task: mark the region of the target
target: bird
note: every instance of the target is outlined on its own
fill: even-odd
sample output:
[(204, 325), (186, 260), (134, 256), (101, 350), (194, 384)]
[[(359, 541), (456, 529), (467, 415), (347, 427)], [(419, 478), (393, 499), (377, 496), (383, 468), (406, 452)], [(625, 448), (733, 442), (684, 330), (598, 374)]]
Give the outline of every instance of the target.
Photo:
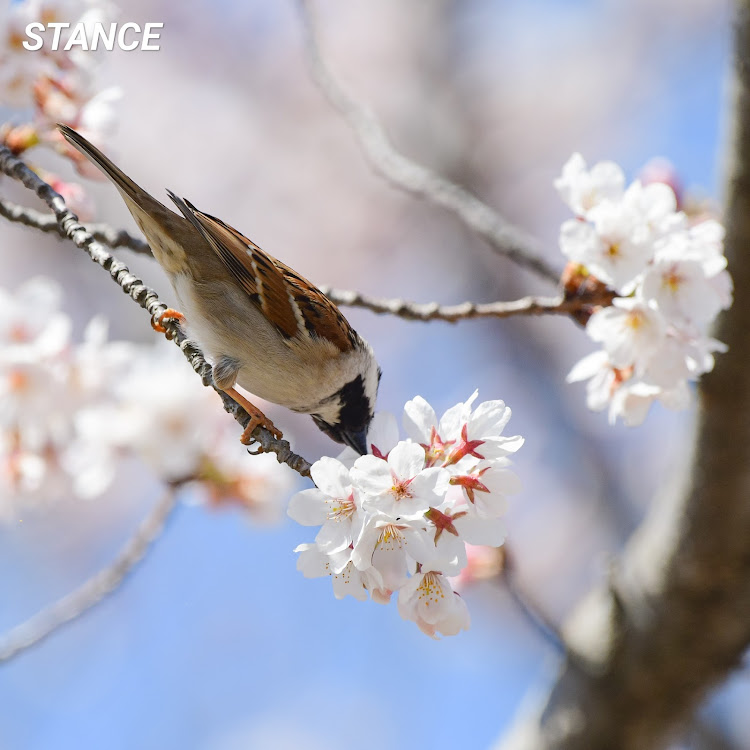
[(381, 372), (371, 346), (351, 326), (335, 304), (307, 279), (269, 254), (224, 221), (197, 209), (192, 203), (167, 190), (179, 213), (169, 209), (139, 186), (82, 135), (62, 123), (57, 127), (66, 140), (99, 168), (116, 187), (171, 283), (181, 312), (169, 307), (153, 324), (161, 332), (166, 319), (173, 318), (186, 325), (189, 336), (199, 344), (211, 362), (213, 383), (246, 409), (251, 418), (240, 439), (247, 445), (253, 444), (252, 433), (258, 425), (268, 428), (277, 439), (283, 435), (262, 412), (236, 389), (236, 385), (262, 399), (311, 416), (317, 427), (335, 441), (353, 448), (360, 455), (368, 452), (367, 431), (373, 417)]

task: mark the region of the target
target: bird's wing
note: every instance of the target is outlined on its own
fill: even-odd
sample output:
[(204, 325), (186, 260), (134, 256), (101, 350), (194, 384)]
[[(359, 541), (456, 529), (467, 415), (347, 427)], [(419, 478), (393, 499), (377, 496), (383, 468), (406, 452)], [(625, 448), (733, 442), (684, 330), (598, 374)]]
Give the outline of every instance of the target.
[(310, 337), (327, 339), (343, 353), (354, 348), (357, 339), (356, 334), (338, 309), (322, 292), (292, 269), (269, 255), (242, 234), (222, 221), (201, 211), (169, 192), (170, 196), (183, 214), (199, 229), (221, 261), (247, 293), (251, 300), (286, 339)]

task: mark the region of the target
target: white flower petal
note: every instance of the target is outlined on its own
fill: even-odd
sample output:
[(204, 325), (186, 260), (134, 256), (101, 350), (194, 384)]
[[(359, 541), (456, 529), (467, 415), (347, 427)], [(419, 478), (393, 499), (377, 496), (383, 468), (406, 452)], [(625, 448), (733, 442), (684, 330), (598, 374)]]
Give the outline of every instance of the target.
[(598, 350), (586, 356), (575, 364), (566, 377), (566, 382), (571, 383), (589, 379), (602, 369), (609, 365), (609, 360), (606, 352), (602, 350)]
[(384, 460), (371, 455), (367, 455), (359, 458), (355, 463), (350, 472), (353, 482), (360, 491), (368, 495), (377, 496), (389, 490), (393, 483), (391, 471), (388, 463)]
[(328, 457), (324, 457), (312, 464), (311, 471), (311, 476), (317, 487), (326, 495), (333, 498), (346, 498), (350, 494), (351, 488), (351, 481), (348, 469), (340, 462), (333, 458)]
[(431, 405), (422, 396), (416, 396), (415, 398), (407, 402), (404, 408), (403, 419), (404, 428), (407, 434), (410, 438), (418, 443), (428, 444), (430, 442), (431, 430), (433, 427), (437, 427), (438, 422), (436, 414)]
[(559, 243), (561, 251), (569, 260), (582, 265), (589, 265), (592, 259), (597, 258), (604, 249), (601, 239), (593, 226), (588, 223), (576, 220), (568, 220), (562, 224), (559, 236)]
[(323, 524), (327, 520), (328, 512), (327, 496), (317, 488), (310, 488), (297, 493), (290, 499), (287, 511), (287, 515), (299, 524), (307, 526), (314, 526)]
[(475, 515), (468, 514), (453, 522), (463, 540), (468, 544), (495, 547), (501, 546), (505, 542), (506, 528), (505, 521), (498, 517), (482, 517)]
[(457, 404), (446, 411), (443, 415), (440, 420), (438, 431), (443, 440), (455, 440), (459, 438), (462, 427), (469, 419), (473, 402), (478, 397), (478, 390), (475, 390), (472, 395), (466, 402)]
[(411, 443), (401, 442), (391, 451), (388, 457), (388, 465), (395, 475), (400, 479), (410, 479), (418, 474), (424, 468), (425, 460), (425, 451), (421, 446), (415, 443)]
[(502, 400), (482, 402), (473, 413), (470, 418), (469, 423), (469, 434), (474, 438), (478, 437), (499, 436), (507, 424), (511, 417), (511, 411)]
[(300, 554), (297, 560), (297, 570), (301, 572), (305, 578), (314, 578), (326, 576), (331, 574), (328, 556), (321, 552), (315, 544), (301, 544), (296, 547), (294, 551)]
[(315, 543), (322, 552), (330, 555), (341, 551), (349, 547), (352, 541), (352, 534), (351, 536), (352, 524), (348, 519), (331, 519), (323, 524), (315, 539)]
[(397, 421), (394, 415), (386, 412), (378, 412), (374, 416), (369, 428), (367, 437), (368, 451), (373, 444), (379, 450), (382, 455), (387, 455), (395, 446), (399, 441), (399, 431)]
[(346, 596), (349, 595), (358, 600), (363, 601), (367, 600), (367, 591), (364, 586), (363, 579), (361, 572), (357, 570), (350, 561), (345, 568), (339, 573), (333, 575), (333, 586), (334, 596), (338, 599), (342, 599)]

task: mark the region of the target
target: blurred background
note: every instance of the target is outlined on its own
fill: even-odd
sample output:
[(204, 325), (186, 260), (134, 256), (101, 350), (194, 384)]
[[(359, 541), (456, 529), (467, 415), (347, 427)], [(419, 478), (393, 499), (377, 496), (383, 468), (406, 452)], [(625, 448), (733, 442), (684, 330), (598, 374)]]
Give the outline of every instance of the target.
[[(328, 579), (306, 580), (295, 569), (294, 547), (315, 534), (288, 521), (261, 525), (239, 509), (195, 505), (185, 490), (185, 500), (147, 560), (115, 595), (81, 619), (0, 668), (0, 748), (194, 748), (202, 750), (489, 747), (550, 684), (558, 664), (557, 650), (524, 617), (501, 582), (487, 581), (463, 591), (473, 618), (471, 631), (435, 643), (400, 618), (396, 607), (334, 599)], [(672, 161), (688, 196), (720, 205), (731, 7), (725, 0), (431, 0), (409, 4), (391, 0), (321, 0), (317, 5), (324, 54), (347, 88), (374, 107), (399, 150), (466, 186), (544, 242), (550, 262), (562, 268), (556, 233), (568, 213), (551, 184), (572, 152), (620, 163), (631, 179), (655, 155)], [(420, 301), (489, 301), (552, 292), (548, 285), (498, 257), (445, 212), (400, 193), (371, 173), (347, 127), (313, 86), (304, 59), (300, 23), (294, 2), (129, 0), (120, 21), (163, 22), (160, 52), (106, 52), (101, 77), (124, 90), (108, 152), (131, 177), (158, 196), (168, 187), (228, 222), (316, 283)], [(604, 415), (587, 412), (583, 386), (563, 383), (567, 370), (593, 346), (571, 320), (541, 319), (421, 324), (350, 309), (345, 314), (374, 347), (384, 371), (378, 408), (400, 414), (406, 400), (420, 393), (440, 412), (479, 389), (481, 400), (501, 398), (514, 410), (508, 433), (527, 437), (514, 462), (525, 488), (510, 504), (508, 535), (519, 587), (556, 623), (605, 572), (659, 489), (681, 472), (693, 415), (654, 407), (642, 428), (610, 427)], [(112, 491), (91, 501), (65, 496), (29, 509), (17, 505), (0, 532), (0, 629), (17, 624), (107, 564), (160, 494), (159, 484), (148, 472), (122, 471)], [(68, 293), (62, 307), (74, 320), (76, 338), (96, 312), (107, 315), (112, 338), (148, 343), (154, 338), (146, 316), (75, 247), (0, 221), (0, 284), (9, 289), (40, 273), (56, 277)], [(740, 673), (707, 704), (699, 721), (737, 747), (750, 747), (749, 678)], [(309, 461), (336, 451), (308, 418), (270, 407), (267, 413)], [(108, 183), (85, 182), (100, 221), (137, 231), (118, 194)], [(155, 262), (120, 249), (118, 256), (170, 301), (170, 286)], [(286, 484), (279, 508), (306, 483), (282, 466)], [(14, 185), (7, 195), (29, 201)]]

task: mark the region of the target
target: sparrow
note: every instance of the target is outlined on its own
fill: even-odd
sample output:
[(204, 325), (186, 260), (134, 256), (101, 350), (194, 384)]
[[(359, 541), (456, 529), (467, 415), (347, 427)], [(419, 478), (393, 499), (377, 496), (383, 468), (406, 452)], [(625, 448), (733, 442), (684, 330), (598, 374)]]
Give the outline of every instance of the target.
[(243, 406), (252, 417), (241, 438), (244, 444), (252, 444), (251, 434), (258, 425), (266, 426), (278, 438), (282, 434), (264, 414), (235, 389), (235, 384), (256, 396), (299, 413), (310, 414), (316, 425), (334, 441), (348, 445), (362, 455), (367, 453), (366, 433), (372, 419), (381, 372), (370, 345), (352, 328), (335, 304), (310, 282), (218, 218), (198, 210), (190, 202), (167, 191), (180, 213), (170, 210), (125, 175), (108, 157), (69, 126), (57, 125), (67, 141), (102, 170), (114, 184), (171, 283), (182, 313), (169, 308), (154, 324), (158, 331), (167, 317), (185, 321), (189, 332), (210, 359), (214, 384)]

